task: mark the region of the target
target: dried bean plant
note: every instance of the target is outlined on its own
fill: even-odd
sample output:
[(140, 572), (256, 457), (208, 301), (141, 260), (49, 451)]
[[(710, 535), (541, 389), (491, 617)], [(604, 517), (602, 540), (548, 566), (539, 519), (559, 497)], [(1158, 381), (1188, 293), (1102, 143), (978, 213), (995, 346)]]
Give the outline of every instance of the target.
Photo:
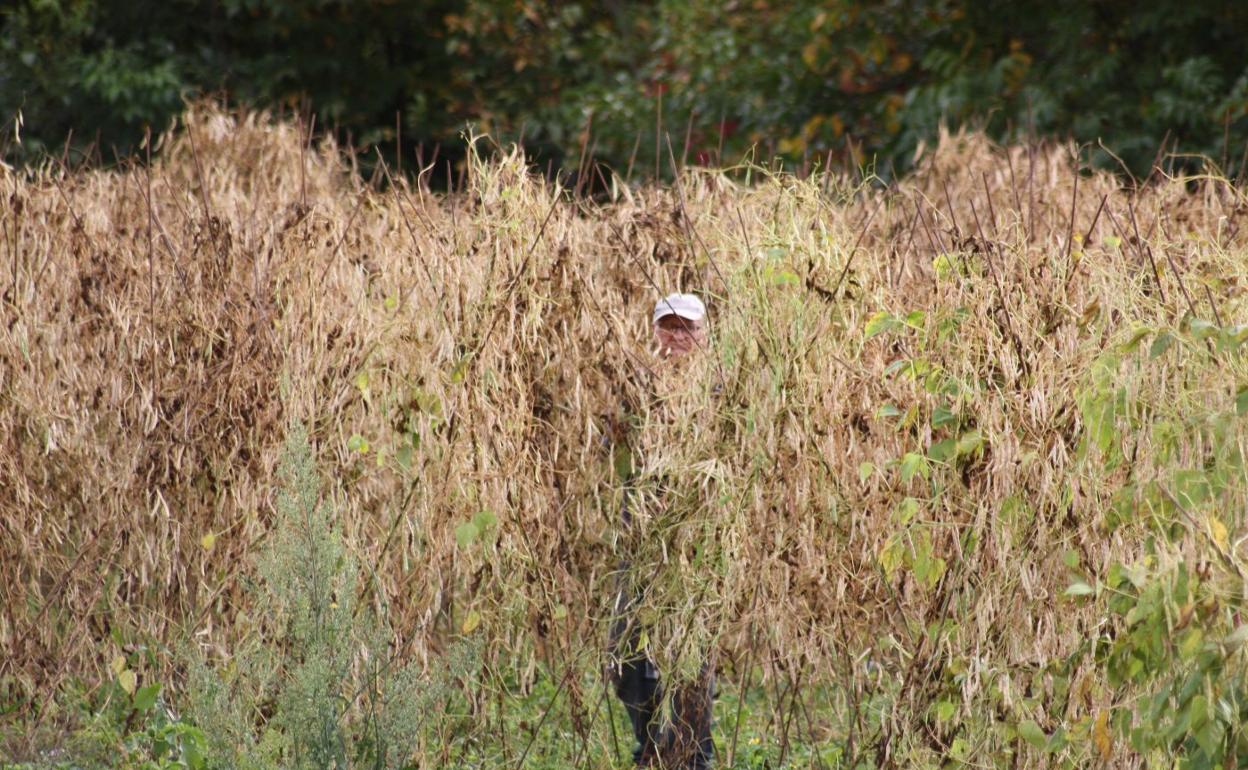
[[(1173, 753), (1248, 758), (1237, 721), (1244, 691), (1228, 684), (1243, 657), (1245, 363), (1242, 355), (1248, 274), (1244, 190), (1215, 174), (1135, 180), (1080, 167), (1070, 146), (1039, 144), (1000, 148), (976, 134), (943, 134), (909, 177), (891, 185), (829, 173), (800, 178), (753, 167), (683, 170), (674, 186), (630, 185), (604, 170), (597, 200), (531, 172), (520, 152), (475, 138), (459, 191), (433, 194), (420, 179), (360, 179), (344, 149), (270, 117), (199, 106), (153, 145), (149, 161), (106, 170), (0, 169), (5, 200), (0, 258), (0, 680), (14, 753), (46, 700), (71, 682), (105, 683), (119, 651), (188, 644), (225, 661), (264, 611), (247, 589), (275, 517), (276, 467), (289, 424), (306, 424), (346, 548), (365, 571), (360, 606), (387, 607), (397, 658), (433, 671), (459, 636), (479, 640), (481, 674), (465, 697), (482, 761), (517, 766), (535, 743), (570, 740), (577, 763), (606, 767), (627, 753), (603, 685), (608, 625), (622, 561), (646, 588), (638, 610), (654, 660), (675, 680), (713, 656), (719, 672), (718, 743), (726, 762), (746, 751), (733, 693), (762, 692), (747, 714), (783, 763), (800, 742), (811, 765), (1050, 764), (1142, 766)], [(708, 301), (708, 346), (673, 374), (649, 350), (650, 309), (659, 294), (694, 290)], [(1186, 702), (1166, 674), (1199, 669), (1207, 708), (1165, 742), (1148, 743), (1147, 697), (1178, 715)], [(555, 688), (542, 723), (508, 737), (506, 712), (541, 679)], [(1150, 640), (1129, 648), (1155, 586), (1168, 586)], [(176, 681), (178, 657), (161, 653), (142, 675)], [(637, 526), (619, 523), (626, 495)], [(567, 724), (574, 738), (550, 730), (546, 717)], [(1193, 658), (1181, 641), (1200, 628)]]

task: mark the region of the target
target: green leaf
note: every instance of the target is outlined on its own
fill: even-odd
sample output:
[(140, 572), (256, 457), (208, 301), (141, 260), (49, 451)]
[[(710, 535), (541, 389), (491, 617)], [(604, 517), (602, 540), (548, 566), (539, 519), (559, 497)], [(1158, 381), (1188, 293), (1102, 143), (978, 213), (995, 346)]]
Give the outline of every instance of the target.
[(441, 402), (437, 395), (419, 388), (414, 388), (412, 392), (412, 399), (420, 412), (433, 416), (441, 416)]
[(955, 456), (957, 443), (954, 439), (950, 438), (933, 443), (929, 449), (928, 456), (932, 461), (941, 463), (946, 462)]
[(952, 758), (960, 762), (965, 762), (971, 751), (971, 747), (964, 738), (959, 737), (954, 739), (950, 745), (949, 754)]
[(890, 363), (884, 370), (884, 375), (890, 377), (894, 376), (903, 370), (910, 366), (910, 360), (902, 358), (904, 359), (898, 359)]
[(923, 534), (917, 541), (914, 546), (911, 565), (915, 578), (924, 585), (930, 588), (935, 586), (943, 575), (946, 569), (946, 563), (944, 559), (934, 556), (932, 544), (929, 536)]
[(1178, 645), (1180, 656), (1184, 661), (1189, 661), (1193, 660), (1203, 647), (1204, 637), (1202, 631), (1198, 628), (1190, 628), (1180, 636)]
[(1189, 331), (1197, 340), (1203, 340), (1217, 335), (1219, 331), (1219, 327), (1215, 324), (1206, 320), (1193, 318), (1189, 325)]
[(1020, 737), (1037, 749), (1043, 750), (1047, 747), (1048, 737), (1035, 721), (1031, 720), (1026, 720), (1018, 724), (1017, 731)]
[(1118, 371), (1121, 364), (1120, 358), (1116, 355), (1105, 353), (1097, 358), (1092, 364), (1091, 371), (1092, 383), (1097, 390), (1104, 391), (1111, 389), (1118, 382)]
[(140, 712), (145, 712), (153, 707), (161, 688), (161, 683), (154, 683), (138, 689), (134, 696), (133, 703), (134, 709)]
[(938, 338), (942, 341), (946, 340), (952, 335), (956, 333), (969, 314), (965, 307), (959, 307), (950, 315), (941, 317), (938, 323)]
[(1096, 590), (1085, 582), (1078, 581), (1073, 583), (1064, 591), (1064, 595), (1074, 597), (1093, 595)]
[(1221, 722), (1217, 720), (1211, 720), (1204, 724), (1200, 729), (1196, 731), (1194, 736), (1197, 743), (1209, 759), (1217, 757), (1223, 753), (1221, 744), (1222, 744), (1224, 728)]
[(861, 483), (865, 483), (875, 471), (875, 465), (870, 462), (861, 462), (858, 467), (858, 476)]
[(865, 328), (865, 335), (866, 339), (870, 339), (875, 336), (900, 328), (903, 324), (893, 315), (885, 311), (879, 311), (872, 316), (868, 321)]
[(1168, 332), (1161, 332), (1154, 340), (1150, 348), (1149, 355), (1150, 359), (1155, 359), (1164, 354), (1175, 342), (1173, 335)]
[(1108, 570), (1106, 582), (1109, 587), (1117, 589), (1129, 582), (1137, 591), (1144, 587), (1148, 574), (1140, 567), (1121, 563), (1113, 563)]
[(901, 479), (903, 483), (908, 483), (916, 474), (920, 474), (924, 479), (928, 478), (930, 471), (929, 466), (925, 457), (915, 453), (906, 453), (903, 457), (901, 463)]
[(1130, 338), (1120, 346), (1124, 352), (1133, 352), (1137, 350), (1142, 340), (1150, 334), (1154, 332), (1154, 328), (1143, 326), (1135, 329)]
[(800, 278), (795, 272), (784, 270), (771, 271), (770, 278), (771, 283), (775, 286), (783, 286), (798, 285), (800, 282)]
[(1186, 507), (1196, 507), (1206, 502), (1211, 498), (1213, 491), (1207, 475), (1203, 471), (1188, 469), (1175, 470), (1173, 476), (1174, 494)]
[(1243, 386), (1238, 389), (1235, 397), (1236, 411), (1237, 415), (1243, 415), (1248, 413), (1248, 386)]
[(457, 543), (460, 548), (466, 548), (479, 536), (479, 528), (472, 522), (466, 522), (457, 526), (454, 531), (454, 536)]
[(978, 430), (972, 430), (960, 435), (955, 448), (958, 456), (970, 454), (979, 450), (983, 447), (984, 443), (982, 435)]
[(919, 510), (919, 504), (918, 500), (912, 497), (906, 497), (897, 508), (897, 517), (900, 525), (905, 526), (912, 520)]
[(129, 694), (134, 694), (136, 689), (137, 681), (137, 676), (133, 670), (125, 669), (118, 674), (118, 682), (122, 689)]
[(958, 704), (947, 700), (944, 700), (937, 703), (935, 709), (937, 721), (946, 722), (952, 719), (957, 714)]
[[(934, 370), (929, 361), (919, 358), (914, 359), (907, 359), (898, 363), (902, 364), (894, 371), (899, 371), (905, 374), (915, 381), (924, 377)], [(935, 392), (936, 388), (929, 388), (929, 392)], [(893, 367), (890, 365), (889, 370)]]
[(182, 758), (187, 767), (191, 770), (202, 770), (206, 765), (203, 747), (205, 742), (201, 731), (192, 727), (183, 738), (181, 745)]
[(875, 417), (879, 419), (900, 417), (902, 413), (900, 409), (891, 403), (885, 403), (878, 408), (875, 413)]
[(200, 730), (193, 728), (182, 736), (182, 760), (190, 770), (204, 770), (206, 763), (203, 753), (203, 735)]
[(369, 451), (370, 446), (367, 440), (359, 434), (353, 434), (350, 438), (347, 445), (349, 450), (365, 454)]
[(484, 509), (475, 514), (473, 518), (473, 524), (482, 532), (493, 527), (497, 524), (497, 517), (492, 510)]
[(958, 417), (949, 409), (943, 405), (938, 405), (933, 411), (931, 421), (932, 428), (938, 428), (958, 422)]
[(616, 476), (620, 479), (627, 479), (631, 477), (633, 473), (633, 457), (630, 449), (625, 442), (619, 442), (614, 444), (612, 452), (612, 463)]
[(894, 574), (902, 565), (904, 561), (905, 552), (903, 546), (895, 536), (888, 539), (878, 555), (878, 559), (881, 566), (884, 570), (887, 577), (891, 579)]
[(469, 362), (469, 355), (463, 355), (451, 372), (449, 378), (451, 383), (456, 384), (462, 383), (465, 379)]
[(395, 452), (395, 457), (398, 464), (405, 470), (410, 470), (412, 463), (414, 451), (410, 444), (405, 443)]

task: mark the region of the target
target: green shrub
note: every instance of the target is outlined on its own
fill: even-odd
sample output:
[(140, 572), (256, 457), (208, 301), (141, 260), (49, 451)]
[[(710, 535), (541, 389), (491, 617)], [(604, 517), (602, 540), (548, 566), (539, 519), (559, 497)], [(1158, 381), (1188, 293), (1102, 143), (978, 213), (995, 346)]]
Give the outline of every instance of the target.
[(255, 619), (257, 632), (226, 661), (215, 664), (192, 653), (188, 689), (192, 714), (208, 738), (212, 767), (228, 768), (293, 767), (297, 768), (402, 767), (419, 748), (423, 731), (438, 726), (427, 719), (452, 692), (454, 682), (472, 670), (477, 652), (469, 646), (453, 647), (439, 673), (426, 676), (415, 666), (401, 664), (385, 614), (358, 599), (365, 588), (358, 563), (345, 544), (331, 507), (322, 497), (321, 485), (305, 428), (297, 425), (290, 429), (281, 466), (276, 524), (259, 563), (258, 607), (268, 608), (268, 617)]

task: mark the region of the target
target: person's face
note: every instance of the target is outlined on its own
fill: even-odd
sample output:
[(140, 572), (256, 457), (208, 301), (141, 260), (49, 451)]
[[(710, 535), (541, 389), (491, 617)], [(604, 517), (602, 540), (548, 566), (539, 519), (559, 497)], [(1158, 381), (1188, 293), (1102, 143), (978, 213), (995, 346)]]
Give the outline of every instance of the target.
[(654, 325), (654, 332), (660, 355), (666, 359), (673, 359), (682, 357), (706, 343), (705, 319), (694, 321), (682, 318), (674, 314), (669, 314), (660, 318)]

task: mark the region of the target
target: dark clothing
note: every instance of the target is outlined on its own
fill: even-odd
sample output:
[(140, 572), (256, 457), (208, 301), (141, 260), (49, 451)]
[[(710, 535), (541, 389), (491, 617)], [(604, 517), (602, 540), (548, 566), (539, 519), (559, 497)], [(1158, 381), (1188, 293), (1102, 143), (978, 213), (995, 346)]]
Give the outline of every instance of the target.
[[(714, 749), (711, 733), (714, 686), (714, 665), (707, 659), (695, 680), (683, 684), (672, 693), (671, 719), (665, 729), (659, 712), (664, 693), (659, 671), (650, 656), (638, 647), (643, 630), (636, 616), (636, 607), (645, 592), (645, 577), (635, 573), (627, 559), (621, 565), (611, 617), (610, 652), (613, 658), (610, 671), (616, 693), (626, 708), (637, 744), (633, 760), (640, 766), (653, 766), (673, 770), (704, 770), (712, 765)], [(613, 452), (616, 471), (625, 483), (621, 513), (622, 527), (626, 539), (636, 535), (630, 509), (634, 491), (632, 458), (627, 440), (617, 432)], [(642, 392), (651, 391), (647, 383), (638, 389)], [(631, 411), (626, 402), (624, 412)]]
[(667, 733), (662, 755), (671, 766), (699, 770), (709, 768), (713, 762), (714, 747), (711, 735), (712, 713), (712, 702), (714, 695), (714, 672), (709, 662), (704, 662), (696, 680), (681, 687), (673, 694), (672, 721)]
[[(714, 750), (711, 734), (711, 710), (714, 687), (714, 667), (704, 663), (698, 677), (693, 681), (683, 685), (672, 694), (672, 720), (664, 731), (659, 708), (664, 694), (658, 669), (646, 653), (638, 648), (642, 629), (636, 619), (635, 608), (641, 591), (632, 584), (631, 565), (625, 561), (621, 566), (617, 593), (613, 604), (610, 643), (612, 658), (611, 672), (617, 695), (626, 708), (637, 744), (633, 755), (636, 765), (703, 770), (711, 766)], [(630, 526), (627, 493), (622, 513), (625, 529)]]
[(648, 656), (636, 649), (639, 642), (640, 630), (632, 614), (633, 600), (627, 592), (621, 590), (616, 599), (610, 636), (612, 660), (611, 671), (617, 695), (625, 706), (637, 743), (633, 757), (636, 764), (645, 766), (656, 758), (662, 736), (661, 723), (658, 711), (663, 696), (658, 671)]

